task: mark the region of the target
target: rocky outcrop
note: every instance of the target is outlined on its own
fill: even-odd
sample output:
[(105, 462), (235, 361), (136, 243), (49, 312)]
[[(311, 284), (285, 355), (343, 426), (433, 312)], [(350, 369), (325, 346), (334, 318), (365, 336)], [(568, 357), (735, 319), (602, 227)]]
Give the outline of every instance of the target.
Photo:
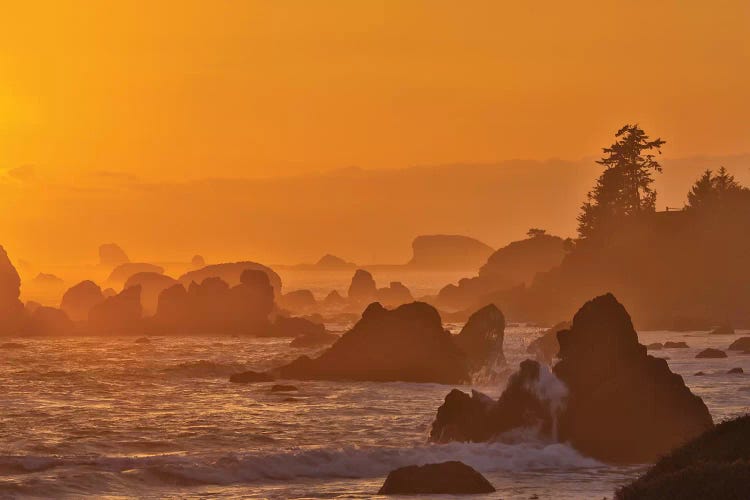
[(141, 293), (140, 285), (123, 290), (123, 291), (112, 297), (108, 297), (102, 302), (92, 307), (89, 312), (88, 319), (88, 328), (91, 333), (100, 334), (128, 334), (139, 333), (142, 328), (142, 310), (140, 297)]
[(279, 300), (279, 304), (281, 308), (298, 313), (306, 313), (316, 310), (318, 304), (312, 292), (306, 289), (296, 290), (282, 295)]
[(495, 369), (505, 364), (505, 357), (503, 351), (505, 320), (503, 313), (494, 304), (490, 304), (473, 313), (458, 335), (454, 336), (454, 341), (466, 356), (470, 371), (475, 372), (484, 368)]
[(362, 269), (358, 269), (353, 276), (348, 291), (348, 297), (350, 301), (357, 303), (369, 303), (375, 300), (377, 293), (377, 289), (376, 284), (371, 274), (367, 271)]
[(146, 273), (163, 274), (165, 268), (153, 264), (145, 263), (125, 263), (117, 266), (111, 273), (107, 279), (108, 284), (123, 284), (135, 274)]
[(315, 268), (331, 270), (350, 269), (356, 267), (355, 263), (348, 262), (341, 258), (330, 254), (326, 254), (318, 260), (319, 261), (315, 264)]
[(281, 378), (296, 379), (398, 381), (448, 383), (452, 384), (466, 382), (469, 378), (465, 357), (442, 326), (439, 314), (431, 305), (415, 302), (389, 311), (377, 303), (369, 304), (358, 323), (318, 357), (314, 359), (304, 356), (273, 371)]
[(130, 262), (129, 258), (121, 247), (114, 243), (100, 245), (98, 250), (100, 265), (108, 267), (113, 267)]
[(728, 324), (724, 324), (717, 327), (713, 329), (710, 333), (710, 334), (715, 335), (734, 335), (735, 331), (733, 327), (732, 326)]
[(51, 307), (42, 306), (35, 309), (31, 314), (29, 319), (28, 328), (29, 333), (36, 335), (69, 335), (73, 333), (74, 329), (74, 324), (68, 317), (65, 312), (59, 309)]
[(230, 286), (234, 286), (240, 284), (242, 275), (244, 271), (249, 270), (261, 271), (267, 275), (269, 282), (273, 288), (275, 296), (281, 295), (282, 283), (280, 276), (270, 268), (259, 263), (248, 261), (241, 262), (224, 263), (209, 265), (199, 269), (183, 274), (178, 280), (187, 288), (192, 282), (201, 283), (208, 278), (219, 278)]
[(11, 262), (4, 248), (0, 245), (0, 335), (12, 334), (17, 332), (23, 325), (24, 319), (24, 308), (23, 303), (19, 300), (21, 283), (20, 278), (15, 268)]
[(286, 337), (296, 337), (323, 335), (327, 333), (324, 325), (302, 317), (290, 317), (279, 315), (274, 319), (272, 329), (268, 334), (269, 336)]
[[(472, 397), (450, 394), (439, 411), (431, 435), (434, 441), (466, 440), (483, 442), (487, 436), (495, 437), (510, 429), (529, 426), (529, 415), (534, 426), (543, 430), (550, 427), (549, 422), (556, 422), (556, 432), (547, 433), (561, 441), (570, 443), (584, 454), (609, 462), (643, 463), (654, 459), (711, 427), (712, 419), (703, 401), (691, 393), (680, 376), (671, 372), (665, 360), (646, 355), (646, 347), (640, 345), (630, 318), (624, 308), (610, 293), (587, 302), (575, 315), (571, 328), (558, 333), (560, 361), (553, 368), (554, 377), (548, 378), (537, 362), (525, 361), (499, 400), (487, 405), (487, 397)], [(476, 409), (481, 406), (486, 407), (481, 413)]]
[(72, 321), (87, 321), (91, 308), (103, 302), (105, 298), (100, 287), (92, 281), (86, 280), (75, 285), (66, 291), (63, 295), (60, 308), (65, 312)]
[(416, 268), (434, 270), (475, 270), (485, 263), (494, 250), (489, 246), (476, 239), (460, 235), (425, 235), (416, 237), (412, 243), (413, 256), (407, 265)]
[(208, 278), (199, 284), (192, 282), (187, 290), (179, 283), (161, 292), (156, 313), (151, 322), (151, 328), (160, 333), (199, 334), (233, 334), (268, 335), (271, 327), (269, 316), (274, 307), (274, 292), (266, 273), (259, 270), (245, 270), (242, 274), (238, 285), (231, 287), (219, 278)]
[(481, 474), (471, 467), (459, 461), (446, 462), (419, 466), (415, 465), (399, 468), (389, 473), (383, 485), (379, 491), (378, 495), (406, 495), (429, 494), (450, 494), (457, 495), (491, 493), (497, 491)]
[(750, 498), (750, 483), (747, 479), (750, 475), (750, 416), (746, 415), (722, 423), (659, 459), (655, 464), (640, 477), (631, 483), (618, 489), (615, 495), (615, 500), (653, 500), (670, 499), (693, 500), (720, 500)]
[(150, 316), (156, 313), (158, 303), (158, 298), (162, 291), (176, 284), (176, 280), (164, 274), (153, 272), (139, 272), (128, 278), (123, 287), (128, 288), (138, 285), (141, 287), (141, 302), (144, 316)]
[(735, 351), (750, 351), (750, 337), (742, 337), (734, 341), (728, 348), (728, 350)]
[(389, 308), (396, 307), (403, 304), (409, 303), (415, 301), (409, 289), (400, 282), (395, 281), (390, 283), (388, 287), (378, 289), (376, 294), (378, 302)]
[(668, 341), (663, 344), (664, 349), (686, 348), (690, 348), (686, 342), (678, 341)]
[(557, 337), (558, 333), (571, 327), (571, 324), (568, 320), (557, 324), (545, 331), (542, 336), (531, 342), (528, 346), (526, 352), (535, 356), (536, 360), (547, 365), (551, 365), (554, 359), (558, 356), (559, 350), (559, 343)]
[(727, 354), (719, 349), (711, 348), (706, 348), (700, 352), (694, 357), (697, 359), (708, 359), (727, 358)]

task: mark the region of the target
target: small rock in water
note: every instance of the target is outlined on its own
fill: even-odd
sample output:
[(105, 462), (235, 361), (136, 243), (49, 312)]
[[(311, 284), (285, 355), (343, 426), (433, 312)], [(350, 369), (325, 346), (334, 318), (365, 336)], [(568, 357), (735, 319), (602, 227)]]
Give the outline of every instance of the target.
[(469, 466), (459, 461), (446, 462), (419, 466), (415, 465), (399, 468), (389, 473), (378, 494), (382, 495), (419, 494), (470, 494), (491, 493), (497, 490), (478, 472)]
[(0, 348), (5, 349), (17, 349), (25, 347), (24, 344), (20, 343), (12, 342), (5, 342), (7, 343), (0, 344)]
[(744, 372), (743, 368), (739, 367), (736, 367), (731, 369), (726, 373), (729, 374), (743, 374)]
[(728, 350), (745, 351), (745, 353), (750, 350), (750, 337), (745, 336), (738, 339), (733, 342), (728, 348)]
[(135, 340), (135, 343), (146, 344), (144, 343), (149, 343), (152, 341), (146, 337), (142, 337)]
[(266, 382), (270, 382), (274, 380), (273, 376), (263, 372), (247, 371), (245, 372), (237, 373), (230, 376), (229, 381), (236, 383), (245, 383)]
[(647, 345), (647, 350), (660, 350), (664, 347), (662, 343), (657, 343), (652, 343)]
[(710, 334), (715, 335), (732, 335), (735, 333), (734, 328), (730, 325), (723, 325), (716, 328), (710, 332)]
[(664, 349), (675, 348), (686, 348), (690, 347), (686, 343), (681, 341), (679, 342), (668, 341), (663, 344)]
[(287, 392), (298, 391), (297, 387), (293, 385), (276, 384), (271, 387), (270, 391), (273, 392)]
[(695, 373), (694, 376), (705, 376), (706, 374), (706, 373), (702, 371), (699, 371)]
[(722, 351), (718, 349), (711, 348), (707, 348), (700, 352), (695, 356), (696, 359), (707, 358), (726, 358), (727, 354)]

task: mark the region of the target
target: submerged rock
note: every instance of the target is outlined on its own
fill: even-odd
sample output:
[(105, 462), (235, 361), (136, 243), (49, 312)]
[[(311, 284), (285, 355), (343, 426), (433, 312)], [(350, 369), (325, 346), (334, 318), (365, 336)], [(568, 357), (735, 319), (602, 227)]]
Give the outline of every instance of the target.
[(491, 493), (497, 491), (481, 474), (471, 467), (459, 461), (446, 462), (419, 466), (415, 465), (399, 468), (389, 473), (383, 485), (379, 491), (378, 495), (449, 494), (459, 495), (464, 494), (472, 494)]
[(744, 372), (743, 368), (739, 367), (735, 367), (727, 371), (727, 374), (743, 374)]
[(370, 304), (364, 312), (360, 321), (317, 358), (313, 359), (303, 356), (289, 364), (275, 370), (281, 378), (295, 379), (398, 381), (449, 383), (461, 383), (469, 380), (465, 357), (442, 326), (440, 316), (432, 306), (415, 301), (392, 310), (385, 309), (378, 303)]
[(456, 440), (485, 441), (516, 428), (535, 427), (552, 437), (571, 444), (586, 455), (609, 462), (641, 463), (654, 459), (711, 427), (711, 416), (702, 400), (690, 392), (680, 376), (671, 372), (665, 360), (646, 355), (646, 348), (638, 343), (638, 338), (629, 316), (621, 304), (610, 293), (587, 302), (575, 315), (571, 328), (558, 333), (561, 360), (553, 367), (554, 377), (545, 378), (539, 364), (529, 361), (522, 362), (520, 371), (512, 377), (506, 390), (496, 403), (485, 397), (460, 396), (452, 392), (441, 407), (432, 428), (431, 439), (440, 442)]
[(655, 500), (668, 499), (695, 500), (726, 500), (750, 498), (750, 416), (746, 415), (719, 424), (691, 441), (672, 451), (667, 455), (661, 458), (643, 475), (629, 484), (620, 488), (615, 495), (616, 500)]
[(249, 371), (245, 371), (240, 373), (232, 374), (229, 379), (230, 382), (239, 383), (247, 383), (270, 382), (274, 380), (273, 376), (267, 373), (263, 372)]
[(492, 368), (505, 364), (505, 357), (503, 351), (505, 320), (503, 313), (492, 303), (474, 312), (466, 323), (459, 334), (454, 337), (454, 341), (467, 357), (470, 371), (474, 372), (485, 367)]
[(663, 346), (665, 349), (680, 348), (689, 348), (688, 344), (685, 342), (680, 341), (676, 342), (672, 341), (666, 341)]
[(726, 358), (727, 354), (721, 350), (712, 348), (707, 348), (697, 354), (695, 358), (699, 359), (708, 358)]

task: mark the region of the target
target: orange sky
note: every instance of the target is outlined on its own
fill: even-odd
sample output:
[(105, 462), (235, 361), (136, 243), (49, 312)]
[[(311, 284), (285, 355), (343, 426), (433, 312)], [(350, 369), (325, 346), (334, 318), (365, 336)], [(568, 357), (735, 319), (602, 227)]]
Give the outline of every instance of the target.
[[(3, 178), (0, 219), (6, 245), (41, 253), (28, 234), (66, 212), (64, 225), (92, 232), (89, 244), (101, 238), (138, 242), (139, 231), (164, 232), (148, 225), (148, 212), (169, 210), (169, 204), (142, 208), (143, 217), (129, 226), (123, 212), (110, 207), (122, 226), (109, 228), (101, 208), (106, 202), (92, 205), (71, 193), (51, 196), (52, 185), (106, 193), (115, 178), (127, 183), (178, 182), (212, 177), (243, 178), (299, 175), (345, 167), (388, 168), (451, 163), (491, 163), (514, 158), (575, 160), (596, 155), (624, 122), (638, 121), (650, 132), (668, 139), (666, 157), (750, 153), (750, 3), (744, 0), (703, 2), (667, 1), (599, 1), (537, 2), (408, 0), (190, 1), (55, 1), (6, 2), (0, 21), (0, 174)], [(496, 245), (510, 237), (502, 232), (484, 236)], [(44, 187), (18, 187), (30, 179), (44, 179)], [(157, 244), (142, 240), (143, 250), (156, 253)], [(86, 222), (95, 206), (99, 216), (96, 224)], [(455, 220), (449, 229), (460, 230), (462, 221)], [(354, 257), (374, 253), (368, 248)]]

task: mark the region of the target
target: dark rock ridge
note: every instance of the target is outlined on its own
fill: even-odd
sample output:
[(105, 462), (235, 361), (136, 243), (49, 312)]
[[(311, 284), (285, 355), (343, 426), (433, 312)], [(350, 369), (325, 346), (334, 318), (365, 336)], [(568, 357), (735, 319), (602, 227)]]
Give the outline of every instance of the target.
[(302, 338), (301, 337), (311, 337), (327, 335), (327, 333), (324, 325), (303, 317), (290, 317), (278, 315), (274, 320), (272, 328), (267, 334), (269, 336)]
[(750, 350), (750, 337), (741, 337), (733, 342), (728, 348), (728, 350), (739, 351), (746, 351)]
[(142, 310), (140, 298), (141, 289), (138, 285), (126, 289), (114, 296), (107, 298), (102, 302), (92, 307), (89, 312), (88, 328), (91, 333), (102, 334), (126, 334), (139, 333), (142, 328)]
[(571, 328), (558, 333), (560, 361), (553, 368), (554, 377), (548, 377), (537, 362), (525, 361), (497, 402), (481, 396), (449, 394), (432, 427), (431, 440), (442, 442), (455, 440), (484, 441), (517, 427), (529, 427), (530, 421), (543, 430), (550, 427), (549, 422), (556, 422), (556, 432), (547, 432), (563, 442), (569, 442), (582, 453), (607, 462), (640, 463), (652, 460), (710, 428), (712, 419), (703, 401), (691, 393), (680, 376), (671, 372), (665, 360), (647, 355), (645, 347), (640, 344), (630, 318), (625, 309), (610, 293), (587, 302), (575, 315)]
[(679, 342), (671, 341), (666, 341), (663, 346), (665, 349), (682, 348), (689, 348), (688, 344), (685, 342), (677, 341)]
[(706, 358), (710, 359), (711, 358), (726, 358), (727, 354), (721, 350), (712, 348), (707, 348), (697, 354), (695, 358), (699, 359)]
[(72, 321), (84, 321), (88, 320), (89, 311), (95, 306), (103, 302), (105, 298), (100, 287), (92, 281), (86, 280), (75, 285), (66, 291), (62, 297), (61, 308), (68, 316)]
[(485, 367), (492, 369), (505, 364), (505, 357), (503, 351), (503, 347), (505, 324), (505, 318), (502, 312), (493, 304), (489, 304), (472, 314), (458, 335), (454, 336), (454, 341), (466, 356), (470, 371), (474, 372)]
[(361, 303), (369, 303), (375, 300), (377, 293), (377, 287), (371, 273), (362, 269), (357, 269), (353, 275), (347, 295), (350, 301)]
[(163, 274), (165, 268), (153, 264), (145, 263), (133, 263), (129, 262), (116, 266), (107, 279), (108, 284), (123, 284), (134, 275), (140, 273), (150, 273)]
[(647, 345), (647, 350), (660, 350), (664, 347), (662, 343), (657, 343), (652, 343)]
[(411, 267), (436, 270), (475, 270), (487, 261), (493, 249), (480, 241), (470, 237), (459, 235), (423, 235), (415, 238), (412, 243), (413, 256), (407, 265)]
[(280, 276), (270, 268), (264, 265), (254, 262), (244, 261), (240, 262), (213, 264), (184, 274), (178, 279), (186, 288), (190, 286), (191, 282), (201, 283), (208, 278), (219, 278), (230, 286), (240, 285), (242, 273), (247, 270), (255, 270), (264, 272), (267, 276), (276, 296), (281, 295), (282, 283)]
[(377, 303), (370, 304), (355, 325), (317, 358), (313, 359), (304, 356), (273, 371), (279, 378), (296, 379), (398, 381), (448, 383), (453, 384), (469, 381), (465, 356), (452, 340), (451, 335), (443, 329), (438, 312), (431, 305), (415, 302), (389, 311)]
[(102, 266), (113, 267), (130, 262), (129, 258), (121, 247), (114, 243), (100, 245), (98, 250), (100, 263)]
[(545, 331), (542, 336), (531, 342), (527, 348), (527, 353), (534, 355), (536, 360), (547, 365), (551, 365), (553, 361), (558, 355), (560, 346), (557, 337), (559, 332), (570, 328), (571, 324), (568, 320), (557, 324)]
[(670, 499), (693, 500), (737, 500), (750, 498), (750, 416), (747, 415), (723, 422), (661, 458), (644, 474), (634, 481), (618, 490), (615, 495), (616, 500), (655, 500)]
[(11, 262), (4, 248), (0, 245), (0, 334), (4, 335), (16, 333), (21, 328), (24, 321), (24, 306), (20, 299), (20, 278), (15, 268)]
[(491, 493), (497, 491), (481, 474), (471, 467), (459, 461), (446, 462), (419, 466), (415, 465), (399, 468), (390, 472), (378, 493), (380, 495), (448, 494), (454, 495)]
[(274, 293), (267, 274), (260, 270), (244, 270), (238, 285), (231, 287), (220, 278), (206, 278), (199, 284), (192, 282), (187, 290), (180, 284), (176, 284), (162, 291), (159, 297), (157, 311), (151, 322), (151, 328), (157, 332), (183, 334), (229, 334), (269, 335), (271, 326), (269, 317), (274, 307)]

